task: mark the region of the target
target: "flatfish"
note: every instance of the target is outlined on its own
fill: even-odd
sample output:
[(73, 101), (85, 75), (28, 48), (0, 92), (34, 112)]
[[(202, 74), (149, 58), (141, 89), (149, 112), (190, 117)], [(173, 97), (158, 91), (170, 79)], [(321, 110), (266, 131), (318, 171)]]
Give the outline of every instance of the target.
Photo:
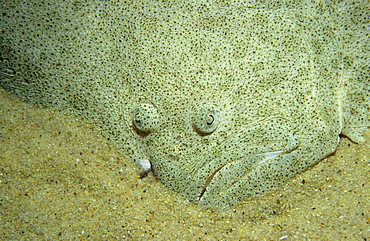
[(151, 168), (166, 187), (180, 193), (190, 200), (208, 207), (225, 208), (249, 196), (262, 195), (298, 173), (315, 164), (335, 151), (342, 135), (357, 143), (363, 142), (362, 132), (369, 126), (369, 6), (366, 1), (341, 4), (328, 1), (229, 1), (171, 1), (165, 2), (137, 1), (130, 3), (103, 1), (72, 2), (54, 1), (42, 4), (21, 0), (18, 5), (3, 3), (2, 39), (1, 86), (33, 104), (77, 113), (96, 123), (98, 129), (122, 149), (123, 154), (139, 163), (144, 172)]

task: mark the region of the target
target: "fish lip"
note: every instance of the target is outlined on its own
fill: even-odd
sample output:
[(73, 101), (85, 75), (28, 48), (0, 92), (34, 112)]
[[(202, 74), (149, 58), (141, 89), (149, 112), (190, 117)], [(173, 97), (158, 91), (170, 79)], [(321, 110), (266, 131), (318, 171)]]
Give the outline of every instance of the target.
[[(231, 165), (229, 164), (235, 163), (248, 158), (248, 157), (244, 156), (242, 157), (237, 159), (232, 161), (233, 162), (228, 162), (224, 164), (220, 167), (216, 169), (208, 176), (206, 181), (201, 191), (198, 195), (198, 202), (202, 202), (203, 198), (207, 192), (209, 187), (213, 180), (217, 175), (217, 174), (222, 172), (225, 168), (225, 167)], [(265, 158), (252, 166), (249, 170), (253, 170), (256, 167), (268, 161), (280, 156), (284, 154), (290, 153), (297, 149), (299, 147), (297, 147), (293, 149), (288, 151), (278, 151), (256, 154), (253, 156), (264, 156)], [(240, 177), (239, 179), (233, 182), (226, 190), (227, 190), (241, 179)], [(222, 196), (221, 194), (220, 199)], [(244, 174), (243, 177), (245, 176)]]
[[(224, 165), (217, 169), (207, 178), (206, 182), (203, 187), (201, 192), (199, 194), (198, 200), (200, 201), (205, 193), (206, 193), (207, 189), (208, 185), (209, 186), (213, 179), (215, 175), (219, 172), (228, 164), (230, 163), (225, 163)], [(238, 161), (237, 159), (235, 162)]]
[[(284, 116), (271, 116), (258, 118), (244, 127), (243, 130), (238, 129), (229, 134), (222, 142), (215, 146), (213, 146), (199, 156), (187, 167), (188, 173), (187, 178), (195, 184), (185, 188), (187, 195), (198, 201), (212, 196), (207, 194), (207, 190), (216, 190), (209, 187), (216, 187), (218, 181), (223, 181), (224, 185), (220, 182), (218, 190), (225, 190), (228, 186), (233, 185), (233, 181), (241, 177), (258, 166), (255, 164), (266, 165), (265, 162), (277, 156), (272, 154), (273, 153), (281, 155), (292, 151), (299, 147), (300, 141), (295, 135), (296, 131), (290, 124), (292, 121)], [(223, 177), (217, 174), (224, 171)], [(271, 154), (270, 158), (262, 158), (258, 156), (266, 157)], [(234, 169), (237, 176), (233, 176)], [(220, 178), (213, 179), (217, 176)], [(228, 170), (227, 172), (222, 170)]]

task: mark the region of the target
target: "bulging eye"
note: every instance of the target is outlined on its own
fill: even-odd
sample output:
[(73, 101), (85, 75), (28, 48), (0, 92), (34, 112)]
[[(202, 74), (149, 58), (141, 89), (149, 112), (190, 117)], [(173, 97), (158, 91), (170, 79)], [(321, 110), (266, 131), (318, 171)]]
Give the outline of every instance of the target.
[(135, 110), (132, 116), (132, 122), (135, 130), (140, 134), (146, 135), (156, 130), (159, 124), (159, 117), (158, 113), (156, 109), (153, 105), (149, 104), (140, 104)]
[(201, 135), (208, 135), (215, 131), (218, 125), (219, 121), (219, 111), (215, 106), (211, 105), (207, 105), (199, 109), (197, 113), (195, 115), (193, 122), (193, 126), (197, 133)]

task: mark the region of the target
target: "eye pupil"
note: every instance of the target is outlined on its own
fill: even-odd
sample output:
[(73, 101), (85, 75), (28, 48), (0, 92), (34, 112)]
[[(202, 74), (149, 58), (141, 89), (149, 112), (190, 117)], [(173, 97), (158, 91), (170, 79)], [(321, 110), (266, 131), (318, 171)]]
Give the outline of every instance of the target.
[(213, 124), (214, 122), (214, 116), (211, 114), (207, 114), (207, 125), (209, 126)]
[(134, 121), (136, 122), (134, 123), (140, 124), (141, 122), (138, 118), (140, 117), (140, 113), (136, 113), (135, 116)]

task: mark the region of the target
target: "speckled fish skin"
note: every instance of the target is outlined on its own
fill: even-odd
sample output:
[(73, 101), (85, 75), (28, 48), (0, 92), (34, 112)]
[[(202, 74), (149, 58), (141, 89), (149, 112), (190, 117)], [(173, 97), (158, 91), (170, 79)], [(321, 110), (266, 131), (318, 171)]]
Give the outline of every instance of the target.
[[(225, 208), (247, 197), (266, 193), (291, 177), (313, 165), (335, 151), (342, 133), (355, 142), (363, 141), (361, 133), (369, 124), (369, 101), (368, 54), (365, 50), (369, 40), (363, 30), (366, 26), (366, 4), (351, 3), (347, 6), (335, 6), (327, 2), (273, 1), (269, 2), (227, 3), (222, 1), (190, 3), (186, 1), (166, 3), (138, 1), (134, 4), (93, 3), (62, 13), (54, 25), (34, 25), (32, 31), (23, 31), (24, 26), (33, 22), (16, 18), (5, 25), (5, 39), (12, 70), (20, 75), (14, 79), (6, 78), (1, 81), (2, 86), (13, 91), (22, 98), (36, 104), (76, 112), (95, 122), (97, 127), (120, 147), (125, 155), (141, 163), (149, 159), (155, 174), (165, 186), (206, 207)], [(355, 21), (349, 12), (363, 12), (356, 20), (357, 27), (341, 25), (341, 21)], [(7, 68), (3, 67), (2, 78), (9, 75), (10, 63)], [(25, 42), (31, 58), (23, 54)], [(53, 12), (53, 4), (41, 16)], [(44, 19), (35, 13), (31, 18)], [(51, 40), (41, 36), (52, 36)], [(356, 38), (362, 40), (354, 44)]]
[[(212, 207), (225, 207), (248, 196), (262, 194), (299, 172), (316, 163), (335, 151), (344, 125), (343, 106), (345, 99), (343, 88), (344, 80), (340, 71), (340, 43), (336, 41), (337, 35), (329, 25), (323, 28), (322, 24), (332, 22), (327, 14), (295, 11), (288, 9), (252, 9), (240, 11), (226, 10), (213, 11), (194, 17), (189, 25), (189, 19), (170, 21), (157, 32), (170, 33), (166, 36), (160, 35), (148, 36), (147, 39), (156, 39), (150, 48), (156, 53), (151, 61), (157, 66), (147, 77), (162, 76), (154, 82), (161, 82), (160, 100), (152, 101), (161, 113), (163, 119), (158, 129), (145, 138), (155, 174), (166, 186), (183, 194), (191, 200)], [(220, 117), (217, 129), (209, 135), (199, 135), (192, 124), (198, 108), (206, 105), (213, 105), (219, 108)], [(159, 61), (170, 57), (171, 66), (167, 62), (164, 69)], [(185, 31), (187, 26), (200, 26), (189, 32)], [(172, 53), (166, 51), (169, 45)], [(179, 72), (177, 66), (184, 66)]]

